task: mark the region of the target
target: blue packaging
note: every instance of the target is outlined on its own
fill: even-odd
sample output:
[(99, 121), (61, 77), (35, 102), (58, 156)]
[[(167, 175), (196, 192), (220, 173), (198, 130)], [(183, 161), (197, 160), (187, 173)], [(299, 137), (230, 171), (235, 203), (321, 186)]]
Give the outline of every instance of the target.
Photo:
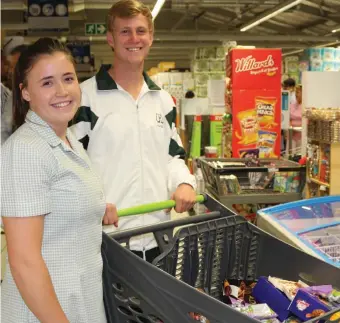
[(335, 59), (336, 49), (334, 48), (323, 48), (322, 51), (322, 60), (328, 62), (333, 62)]
[(309, 48), (308, 50), (307, 48), (307, 53), (309, 60), (317, 60), (321, 61), (322, 60), (323, 54), (322, 48)]
[(266, 277), (262, 276), (259, 279), (254, 288), (252, 293), (258, 303), (265, 303), (277, 314), (280, 321), (283, 321), (289, 317), (290, 315), (288, 308), (291, 302), (284, 293), (277, 289), (274, 285), (270, 283)]
[(321, 60), (314, 60), (310, 61), (310, 71), (323, 71), (323, 61)]
[(336, 69), (335, 63), (332, 61), (333, 62), (328, 62), (324, 61), (322, 65), (322, 71), (335, 71)]
[(316, 317), (326, 313), (331, 310), (327, 305), (321, 302), (319, 298), (310, 294), (304, 290), (300, 289), (291, 303), (288, 309), (303, 322), (310, 320)]

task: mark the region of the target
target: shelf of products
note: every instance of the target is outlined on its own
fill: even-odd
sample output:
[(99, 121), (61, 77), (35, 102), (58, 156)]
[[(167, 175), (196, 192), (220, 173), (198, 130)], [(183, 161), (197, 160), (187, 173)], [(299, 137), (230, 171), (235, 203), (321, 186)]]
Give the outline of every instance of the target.
[(206, 189), (222, 203), (231, 209), (235, 209), (235, 204), (239, 205), (244, 204), (276, 204), (299, 200), (302, 198), (302, 192), (305, 182), (305, 176), (306, 168), (296, 163), (288, 160), (266, 159), (221, 159), (205, 158), (201, 157), (200, 161)]
[(340, 194), (340, 183), (339, 179), (340, 175), (340, 108), (333, 109), (329, 108), (321, 109), (312, 108), (306, 110), (306, 116), (308, 119), (308, 126), (307, 135), (308, 139), (307, 152), (307, 197), (314, 197)]

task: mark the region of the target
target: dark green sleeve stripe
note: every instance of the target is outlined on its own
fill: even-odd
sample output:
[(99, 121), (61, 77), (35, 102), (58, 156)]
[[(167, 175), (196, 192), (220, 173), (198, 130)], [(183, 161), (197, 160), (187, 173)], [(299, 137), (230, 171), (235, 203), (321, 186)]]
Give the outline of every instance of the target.
[(173, 139), (171, 139), (169, 147), (169, 153), (172, 157), (177, 156), (178, 156), (182, 159), (185, 159), (185, 154), (186, 156), (185, 149), (184, 151), (183, 147), (179, 146), (177, 142)]
[(87, 135), (78, 141), (82, 144), (84, 149), (87, 150), (89, 142), (89, 138), (90, 139), (88, 135)]
[(69, 122), (69, 126), (71, 126), (76, 124), (80, 122), (86, 122), (91, 124), (91, 131), (94, 128), (98, 119), (97, 115), (94, 113), (93, 112), (90, 107), (86, 106), (81, 106), (78, 110), (73, 119)]
[(176, 116), (177, 112), (176, 111), (176, 107), (173, 107), (172, 111), (169, 112), (166, 116), (166, 118), (169, 124), (170, 128), (172, 128), (172, 123), (176, 124)]

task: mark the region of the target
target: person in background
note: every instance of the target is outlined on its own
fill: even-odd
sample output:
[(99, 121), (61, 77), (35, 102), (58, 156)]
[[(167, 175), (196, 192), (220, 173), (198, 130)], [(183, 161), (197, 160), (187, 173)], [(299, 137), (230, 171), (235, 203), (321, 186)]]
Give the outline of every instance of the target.
[[(302, 86), (298, 85), (295, 90), (296, 97), (296, 101), (294, 103), (290, 103), (290, 122), (292, 127), (301, 127), (302, 125)], [(301, 131), (299, 131), (293, 130), (292, 143), (292, 147), (293, 151), (300, 148), (301, 146)]]
[[(153, 41), (154, 27), (151, 13), (148, 7), (141, 2), (134, 0), (123, 0), (115, 3), (109, 11), (107, 22), (107, 41), (113, 52), (114, 65), (103, 65), (95, 76), (81, 84), (82, 92), (82, 105), (72, 123), (71, 129), (87, 150), (88, 154), (104, 183), (107, 202), (112, 203), (119, 209), (170, 199), (176, 200), (176, 211), (180, 213), (190, 210), (195, 202), (195, 178), (184, 163), (185, 153), (175, 126), (176, 118), (176, 109), (171, 95), (157, 86), (143, 71), (144, 61), (148, 54)], [(171, 219), (169, 212), (160, 211), (150, 214), (120, 219), (120, 230), (157, 223)], [(148, 261), (152, 261), (159, 253), (156, 241), (151, 235), (132, 240), (130, 246), (137, 255), (142, 256)], [(104, 225), (109, 223), (104, 217)]]
[(7, 75), (7, 70), (8, 64), (5, 56), (2, 49), (1, 52), (1, 146), (5, 142), (10, 135), (11, 135), (13, 126), (12, 121), (12, 94), (10, 90), (6, 87)]
[(12, 89), (12, 77), (14, 69), (19, 58), (23, 52), (27, 49), (28, 45), (26, 45), (22, 44), (22, 45), (17, 46), (10, 51), (10, 53), (7, 58), (9, 63), (8, 73), (9, 85), (10, 89)]
[(190, 98), (194, 98), (195, 96), (194, 92), (190, 90), (185, 93), (185, 98), (190, 99)]
[(103, 301), (101, 245), (102, 241), (102, 220), (106, 207), (102, 186), (83, 147), (67, 128), (69, 122), (74, 116), (80, 104), (81, 94), (71, 54), (60, 42), (49, 38), (42, 38), (27, 48), (24, 55), (20, 56), (14, 70), (13, 94), (14, 122), (17, 129), (2, 147), (1, 162), (1, 214), (7, 241), (8, 259), (4, 280), (1, 287), (2, 321), (8, 323), (36, 323), (41, 322), (76, 323), (107, 323)]
[(283, 87), (282, 85), (283, 90), (289, 91), (290, 95), (290, 103), (294, 103), (296, 102), (295, 89), (296, 85), (296, 81), (292, 78), (287, 78), (283, 83)]

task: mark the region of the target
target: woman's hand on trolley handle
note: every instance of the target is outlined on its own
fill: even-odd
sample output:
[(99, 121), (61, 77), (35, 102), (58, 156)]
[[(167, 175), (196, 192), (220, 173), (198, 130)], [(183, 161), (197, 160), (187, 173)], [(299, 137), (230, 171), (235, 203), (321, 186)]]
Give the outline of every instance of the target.
[(117, 209), (115, 205), (111, 203), (107, 203), (105, 213), (103, 219), (103, 224), (106, 225), (112, 225), (112, 224), (116, 227), (118, 227), (118, 221), (119, 221)]

